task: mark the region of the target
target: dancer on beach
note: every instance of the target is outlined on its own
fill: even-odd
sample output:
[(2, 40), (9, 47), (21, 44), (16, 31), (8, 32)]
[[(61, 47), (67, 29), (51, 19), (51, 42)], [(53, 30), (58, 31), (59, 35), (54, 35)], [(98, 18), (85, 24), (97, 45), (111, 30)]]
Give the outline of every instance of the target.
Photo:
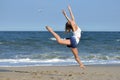
[(46, 28), (56, 39), (59, 44), (67, 45), (67, 47), (69, 47), (74, 55), (75, 59), (78, 63), (78, 64), (81, 66), (79, 67), (84, 69), (85, 67), (83, 63), (81, 61), (79, 57), (78, 52), (77, 46), (80, 40), (81, 36), (81, 30), (77, 25), (75, 22), (75, 18), (74, 17), (70, 6), (68, 6), (68, 9), (70, 13), (71, 18), (69, 18), (64, 10), (63, 11), (62, 10), (63, 14), (67, 20), (67, 23), (65, 25), (65, 32), (69, 33), (70, 32), (72, 31), (73, 35), (72, 37), (71, 35), (71, 37), (64, 40), (62, 39), (61, 38), (58, 34), (53, 31), (51, 27), (47, 26), (46, 27)]

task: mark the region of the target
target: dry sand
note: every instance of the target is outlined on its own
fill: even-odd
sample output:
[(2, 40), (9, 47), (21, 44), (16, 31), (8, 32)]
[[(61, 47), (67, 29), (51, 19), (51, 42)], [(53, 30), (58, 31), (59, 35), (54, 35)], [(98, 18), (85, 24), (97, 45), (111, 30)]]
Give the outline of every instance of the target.
[(100, 66), (87, 66), (85, 70), (80, 69), (78, 66), (54, 66), (56, 67), (51, 66), (29, 67), (0, 67), (0, 80), (120, 80), (120, 65), (111, 65), (113, 66), (109, 65), (105, 66), (106, 65), (102, 66), (102, 65)]

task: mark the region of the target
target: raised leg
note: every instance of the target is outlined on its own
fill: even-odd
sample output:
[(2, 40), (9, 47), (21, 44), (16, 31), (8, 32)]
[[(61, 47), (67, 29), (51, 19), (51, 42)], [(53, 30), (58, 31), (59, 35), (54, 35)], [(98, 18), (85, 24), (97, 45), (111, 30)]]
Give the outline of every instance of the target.
[(68, 45), (72, 44), (71, 43), (69, 39), (64, 40), (62, 39), (61, 38), (58, 34), (53, 31), (51, 27), (46, 26), (46, 28), (56, 39), (59, 44)]

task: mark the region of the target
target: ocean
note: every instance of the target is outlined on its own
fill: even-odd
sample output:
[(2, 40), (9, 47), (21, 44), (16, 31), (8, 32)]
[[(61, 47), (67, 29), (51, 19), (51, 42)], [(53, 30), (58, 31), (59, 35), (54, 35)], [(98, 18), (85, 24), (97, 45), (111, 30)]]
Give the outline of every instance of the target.
[[(1, 31), (0, 34), (0, 67), (13, 67), (36, 66), (61, 66), (78, 65), (74, 58), (73, 54), (72, 54), (71, 50), (64, 45), (59, 45), (56, 41), (56, 40), (49, 32), (45, 31), (40, 31), (42, 32), (36, 31)], [(106, 32), (84, 31), (83, 33), (82, 31), (82, 36), (80, 42), (78, 46), (79, 54), (80, 57), (82, 62), (86, 65), (93, 65), (98, 64), (96, 65), (107, 64), (120, 64), (120, 32)], [(63, 39), (67, 38), (65, 37), (69, 37), (73, 34), (65, 34), (64, 32), (60, 31), (56, 31), (62, 38)]]

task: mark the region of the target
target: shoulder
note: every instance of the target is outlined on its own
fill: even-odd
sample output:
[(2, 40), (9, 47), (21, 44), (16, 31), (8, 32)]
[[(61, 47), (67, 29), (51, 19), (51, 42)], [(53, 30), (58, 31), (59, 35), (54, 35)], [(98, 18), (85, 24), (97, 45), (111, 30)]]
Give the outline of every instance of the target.
[(81, 30), (79, 26), (76, 24), (74, 26), (74, 31)]

